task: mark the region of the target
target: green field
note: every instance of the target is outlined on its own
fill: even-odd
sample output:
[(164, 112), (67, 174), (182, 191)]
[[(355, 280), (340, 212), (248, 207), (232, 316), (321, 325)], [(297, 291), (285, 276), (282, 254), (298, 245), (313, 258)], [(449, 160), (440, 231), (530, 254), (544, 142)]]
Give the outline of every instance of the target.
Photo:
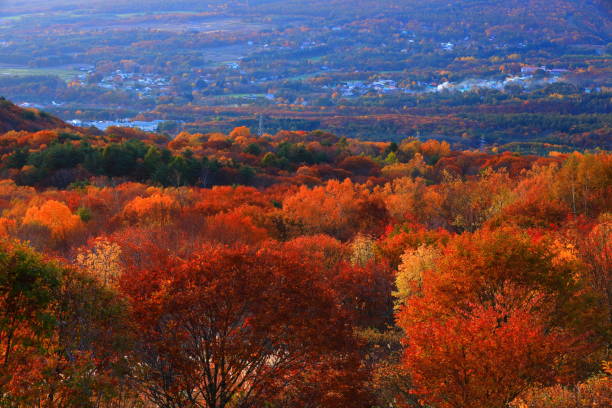
[(13, 76), (17, 77), (40, 76), (57, 76), (66, 81), (70, 80), (78, 76), (79, 72), (80, 71), (64, 69), (44, 68), (6, 68), (0, 67), (0, 76)]
[(260, 97), (264, 97), (267, 95), (265, 94), (254, 93), (252, 94), (236, 94), (220, 95), (220, 97), (239, 98), (243, 98), (256, 97), (254, 98)]
[(299, 75), (291, 77), (284, 78), (284, 80), (295, 81), (305, 80), (308, 79), (323, 75), (327, 72), (325, 71), (318, 71), (318, 72)]

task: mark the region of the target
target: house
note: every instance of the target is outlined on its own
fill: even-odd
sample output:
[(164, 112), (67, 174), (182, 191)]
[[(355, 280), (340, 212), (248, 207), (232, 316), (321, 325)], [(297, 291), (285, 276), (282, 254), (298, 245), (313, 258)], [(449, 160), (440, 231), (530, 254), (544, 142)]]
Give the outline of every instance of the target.
[(538, 70), (546, 71), (546, 67), (544, 66), (537, 67), (535, 66), (524, 66), (522, 67), (521, 68), (521, 73), (531, 75), (535, 74)]
[(557, 76), (562, 75), (570, 71), (566, 69), (552, 69), (547, 72), (549, 72), (553, 75)]

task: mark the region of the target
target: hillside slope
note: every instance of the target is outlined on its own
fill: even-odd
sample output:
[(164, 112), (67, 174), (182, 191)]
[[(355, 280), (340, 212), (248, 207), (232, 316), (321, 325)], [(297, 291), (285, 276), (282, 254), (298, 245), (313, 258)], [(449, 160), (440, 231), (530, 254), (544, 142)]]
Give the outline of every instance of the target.
[(44, 112), (33, 109), (28, 109), (22, 108), (1, 97), (0, 98), (0, 134), (13, 130), (33, 132), (46, 129), (70, 128), (74, 127), (63, 121)]
[(604, 45), (609, 42), (612, 31), (612, 24), (610, 18), (612, 11), (609, 0), (461, 0), (457, 1), (437, 0), (351, 0), (316, 0), (306, 3), (296, 0), (262, 0), (252, 2), (251, 12), (267, 15), (281, 14), (287, 16), (338, 16), (338, 10), (342, 10), (346, 18), (364, 18), (375, 19), (388, 17), (410, 22), (414, 31), (422, 34), (426, 32), (440, 33), (459, 38), (485, 33), (489, 37), (493, 36), (505, 39), (548, 40), (558, 44), (577, 44), (586, 43)]

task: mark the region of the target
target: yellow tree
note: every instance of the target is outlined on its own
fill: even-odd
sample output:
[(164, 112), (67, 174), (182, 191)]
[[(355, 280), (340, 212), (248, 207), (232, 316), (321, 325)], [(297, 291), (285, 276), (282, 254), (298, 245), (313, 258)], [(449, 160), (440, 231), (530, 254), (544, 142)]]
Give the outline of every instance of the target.
[(374, 259), (376, 255), (376, 249), (374, 240), (370, 237), (366, 236), (362, 234), (358, 234), (355, 238), (351, 244), (351, 256), (350, 258), (351, 264), (356, 265), (363, 267), (367, 265), (370, 261)]
[(84, 249), (80, 250), (76, 257), (76, 264), (85, 272), (97, 280), (105, 285), (114, 285), (117, 281), (122, 272), (121, 261), (121, 249), (119, 245), (103, 238), (96, 240), (92, 248), (88, 250)]
[(407, 298), (411, 296), (421, 285), (424, 273), (435, 267), (435, 262), (441, 255), (441, 251), (436, 247), (423, 244), (416, 249), (407, 249), (401, 257), (401, 264), (399, 265), (396, 277), (396, 283), (397, 291), (393, 293), (396, 300), (397, 306), (401, 306)]

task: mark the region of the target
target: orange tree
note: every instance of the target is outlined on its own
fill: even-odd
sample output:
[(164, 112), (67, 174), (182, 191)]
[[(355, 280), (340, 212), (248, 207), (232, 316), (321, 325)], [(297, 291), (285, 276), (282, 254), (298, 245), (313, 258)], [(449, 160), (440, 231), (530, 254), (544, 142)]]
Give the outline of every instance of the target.
[(423, 272), (420, 286), (416, 286), (397, 314), (398, 324), (405, 332), (404, 366), (411, 372), (415, 392), (427, 403), (441, 407), (503, 407), (531, 385), (563, 382), (589, 372), (589, 359), (605, 342), (604, 313), (597, 298), (584, 282), (585, 266), (563, 248), (544, 236), (531, 236), (514, 228), (460, 235), (451, 240), (440, 257), (435, 257), (432, 268)]

